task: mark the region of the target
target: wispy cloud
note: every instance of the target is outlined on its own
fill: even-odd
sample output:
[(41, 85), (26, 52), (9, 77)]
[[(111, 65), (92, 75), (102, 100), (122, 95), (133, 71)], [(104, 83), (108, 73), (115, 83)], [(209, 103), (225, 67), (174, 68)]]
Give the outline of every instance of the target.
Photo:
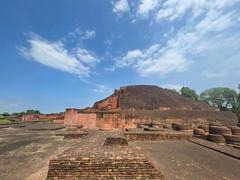
[(107, 47), (111, 46), (112, 45), (112, 41), (109, 39), (108, 39), (104, 41), (104, 45), (105, 43)]
[[(147, 17), (151, 21), (159, 24), (168, 22), (167, 23), (172, 26), (172, 30), (164, 34), (165, 40), (162, 47), (158, 44), (153, 45), (144, 49), (129, 50), (125, 56), (117, 57), (116, 68), (131, 67), (137, 70), (142, 76), (150, 76), (155, 75), (164, 76), (167, 74), (175, 72), (182, 72), (188, 70), (192, 67), (196, 68), (195, 64), (201, 64), (204, 69), (204, 73), (200, 72), (199, 75), (208, 78), (226, 77), (232, 70), (236, 75), (239, 67), (240, 66), (232, 66), (232, 64), (239, 64), (240, 49), (239, 45), (240, 41), (240, 32), (238, 31), (240, 22), (240, 12), (233, 6), (240, 2), (239, 0), (224, 0), (220, 1), (214, 0), (188, 0), (184, 1), (170, 0), (163, 1), (145, 0), (141, 0), (139, 4), (135, 7), (131, 8), (131, 14), (135, 14), (134, 19), (141, 20), (140, 16)], [(175, 21), (178, 21), (181, 26), (177, 28), (174, 28)]]
[(176, 84), (164, 84), (159, 86), (161, 86), (161, 87), (169, 89), (174, 89), (179, 92), (182, 88), (183, 86), (184, 88), (184, 85)]
[(84, 31), (79, 28), (75, 28), (74, 30), (68, 33), (68, 37), (66, 38), (70, 38), (72, 40), (90, 40), (95, 38), (96, 36), (96, 31), (94, 30), (88, 30)]
[(92, 63), (96, 63), (97, 59), (97, 58), (94, 54), (89, 51), (85, 49), (79, 48), (77, 48), (76, 53), (71, 53), (64, 45), (61, 41), (58, 41), (52, 42), (44, 39), (35, 34), (31, 34), (30, 38), (27, 41), (29, 46), (27, 47), (19, 47), (18, 49), (22, 56), (23, 55), (27, 59), (35, 61), (39, 63), (50, 67), (56, 69), (73, 74), (75, 74), (81, 77), (88, 77), (90, 74), (90, 70)]
[(76, 55), (81, 62), (83, 63), (90, 64), (94, 64), (98, 62), (99, 62), (99, 61), (96, 55), (94, 55), (96, 54), (86, 49), (82, 48), (77, 48), (76, 51)]
[(111, 89), (104, 85), (97, 85), (95, 89), (94, 88), (94, 92), (101, 93), (109, 93), (107, 94), (112, 93), (112, 89)]
[(82, 37), (82, 39), (91, 39), (95, 38), (96, 34), (97, 33), (93, 30), (88, 30), (86, 31), (85, 31)]
[(135, 49), (137, 50), (128, 51), (126, 55), (126, 56), (117, 59), (116, 63), (116, 67), (121, 68), (130, 66), (137, 70), (142, 76), (147, 76), (156, 75), (163, 76), (171, 72), (180, 72), (184, 71), (188, 68), (191, 63), (191, 62), (186, 59), (185, 58), (180, 51), (173, 50), (169, 48), (161, 48), (159, 44), (154, 44), (156, 45), (153, 45), (147, 49), (143, 50)]
[(160, 5), (161, 0), (141, 0), (140, 3), (137, 8), (137, 14), (142, 17), (148, 17), (149, 13), (155, 9)]
[(117, 14), (117, 15), (121, 15), (122, 14), (130, 11), (130, 7), (128, 1), (129, 0), (116, 0), (112, 1), (113, 8), (113, 12)]
[(208, 71), (202, 73), (202, 74), (205, 78), (210, 79), (221, 79), (225, 77), (226, 77), (227, 73), (226, 75), (226, 72), (206, 72)]

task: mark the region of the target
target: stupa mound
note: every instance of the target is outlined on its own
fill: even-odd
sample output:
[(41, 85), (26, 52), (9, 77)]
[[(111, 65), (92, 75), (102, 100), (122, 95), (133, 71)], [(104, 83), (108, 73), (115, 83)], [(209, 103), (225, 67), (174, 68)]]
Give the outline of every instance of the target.
[(131, 86), (122, 87), (118, 90), (115, 90), (113, 94), (104, 99), (94, 103), (93, 107), (81, 109), (67, 109), (65, 115), (65, 124), (81, 124), (86, 128), (98, 128), (102, 130), (112, 130), (116, 128), (135, 128), (142, 125), (151, 125), (154, 123), (160, 124), (165, 127), (171, 127), (172, 123), (185, 124), (190, 124), (192, 128), (196, 127), (200, 124), (218, 123), (224, 125), (237, 125), (238, 120), (235, 114), (228, 112), (224, 112), (203, 102), (191, 100), (190, 98), (184, 97), (176, 92), (156, 86), (150, 85), (135, 85)]
[(166, 89), (161, 88), (157, 86), (147, 85), (136, 85), (132, 86), (121, 87), (120, 90), (115, 90), (115, 93), (107, 98), (102, 100), (95, 103), (93, 107), (94, 109), (103, 110), (111, 109), (115, 108), (119, 108), (123, 110), (126, 109), (151, 110), (168, 109), (174, 109), (197, 110), (216, 110), (215, 108), (211, 107), (204, 103), (199, 101), (194, 101), (189, 98), (184, 97), (177, 93), (173, 91)]

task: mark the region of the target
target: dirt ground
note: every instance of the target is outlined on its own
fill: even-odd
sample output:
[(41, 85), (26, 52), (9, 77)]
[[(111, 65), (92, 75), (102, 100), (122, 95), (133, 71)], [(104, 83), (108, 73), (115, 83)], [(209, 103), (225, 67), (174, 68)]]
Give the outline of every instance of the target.
[(48, 168), (49, 159), (53, 156), (77, 144), (77, 142), (72, 140), (65, 140), (60, 136), (55, 136), (56, 131), (34, 131), (28, 130), (24, 128), (8, 128), (4, 129), (0, 129), (0, 179), (9, 180), (35, 179), (45, 179), (47, 174)]
[[(106, 136), (121, 135), (121, 131), (113, 132), (89, 131), (89, 135), (83, 138), (75, 139), (66, 139), (64, 140), (62, 136), (56, 136), (56, 134), (65, 130), (52, 130), (36, 131), (28, 130), (25, 128), (7, 128), (5, 129), (0, 129), (0, 179), (9, 180), (18, 180), (27, 179), (42, 180), (46, 178), (48, 169), (48, 165), (50, 158), (70, 148), (75, 147), (88, 146), (89, 143), (102, 145)], [(143, 151), (156, 166), (165, 177), (165, 179), (214, 179), (227, 179), (236, 180), (240, 178), (240, 161), (230, 157), (187, 141), (163, 141), (145, 142), (130, 142), (129, 145), (135, 147), (141, 148)]]

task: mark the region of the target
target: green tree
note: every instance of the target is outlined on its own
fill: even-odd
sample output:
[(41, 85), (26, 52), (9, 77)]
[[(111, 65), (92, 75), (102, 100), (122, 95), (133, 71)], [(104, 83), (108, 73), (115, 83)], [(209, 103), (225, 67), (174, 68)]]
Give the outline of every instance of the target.
[(6, 116), (4, 117), (9, 116), (11, 115), (7, 112), (3, 112), (2, 115), (2, 116)]
[(182, 89), (180, 91), (182, 96), (190, 98), (193, 100), (198, 100), (199, 98), (199, 97), (195, 91), (196, 90), (191, 89), (188, 87), (182, 87)]
[(167, 89), (177, 94), (179, 94), (179, 92), (175, 89)]
[(26, 114), (40, 114), (42, 113), (38, 110), (26, 110)]
[(16, 116), (20, 116), (26, 114), (26, 112), (14, 112), (16, 113), (12, 113), (12, 115)]
[(237, 97), (237, 99), (236, 103), (233, 108), (233, 112), (234, 112), (240, 115), (240, 83), (238, 86), (239, 91)]
[(230, 110), (228, 109), (232, 110), (235, 108), (237, 100), (237, 96), (238, 96), (236, 91), (232, 89), (228, 88), (217, 87), (219, 88), (214, 88), (205, 90), (205, 91), (200, 94), (200, 99), (205, 102), (206, 102), (210, 105), (217, 107), (221, 110), (223, 111)]

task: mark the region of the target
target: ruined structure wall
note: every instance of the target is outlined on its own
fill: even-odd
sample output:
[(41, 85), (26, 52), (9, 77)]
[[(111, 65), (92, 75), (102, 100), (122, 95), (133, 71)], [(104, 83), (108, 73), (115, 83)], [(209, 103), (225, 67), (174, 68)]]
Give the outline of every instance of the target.
[(26, 115), (22, 115), (20, 119), (21, 120), (27, 122), (27, 121), (40, 120), (49, 120), (49, 121), (53, 120), (64, 119), (64, 114), (24, 114)]
[(158, 111), (138, 110), (139, 111), (134, 110), (136, 111), (126, 111), (124, 112), (126, 121), (129, 121), (135, 124), (137, 123), (142, 124), (146, 123), (150, 123), (154, 121), (161, 122), (165, 124), (172, 124), (173, 122), (178, 123), (188, 122), (194, 124), (207, 124), (210, 122), (219, 122), (223, 124), (224, 125), (236, 125), (238, 121), (237, 116), (233, 113), (229, 112), (217, 111), (182, 111), (178, 110)]
[(100, 112), (83, 112), (76, 109), (70, 109), (65, 112), (65, 117), (64, 124), (70, 125), (81, 124), (85, 126), (83, 127), (90, 128), (102, 128), (105, 124), (112, 128), (135, 128), (139, 124), (143, 124), (160, 123), (164, 125), (171, 126), (172, 123), (189, 123), (195, 126), (202, 124), (207, 124), (211, 122), (218, 122), (224, 125), (237, 125), (238, 121), (237, 116), (231, 112), (213, 111), (204, 111), (170, 110), (165, 110), (161, 111), (157, 110), (136, 110), (120, 111), (112, 112), (108, 111)]
[(130, 121), (126, 121), (125, 116), (124, 118), (124, 113), (98, 113), (97, 118), (97, 127), (101, 128), (104, 124), (109, 124), (113, 127), (111, 128), (116, 128), (120, 129), (125, 128), (135, 128), (137, 127), (136, 124)]
[(112, 113), (98, 113), (97, 118), (97, 127), (101, 128), (100, 129), (105, 125), (103, 124), (109, 124), (107, 125), (111, 126), (111, 128), (117, 128), (121, 127), (121, 119), (120, 119), (118, 114)]
[(104, 110), (117, 109), (118, 107), (118, 94), (114, 94), (109, 97), (101, 101), (95, 103), (94, 105), (94, 109), (99, 110)]
[(97, 118), (96, 113), (79, 113), (77, 109), (67, 109), (65, 113), (65, 115), (64, 124), (69, 125), (76, 125), (80, 124), (84, 126), (86, 128), (96, 128), (97, 126)]

